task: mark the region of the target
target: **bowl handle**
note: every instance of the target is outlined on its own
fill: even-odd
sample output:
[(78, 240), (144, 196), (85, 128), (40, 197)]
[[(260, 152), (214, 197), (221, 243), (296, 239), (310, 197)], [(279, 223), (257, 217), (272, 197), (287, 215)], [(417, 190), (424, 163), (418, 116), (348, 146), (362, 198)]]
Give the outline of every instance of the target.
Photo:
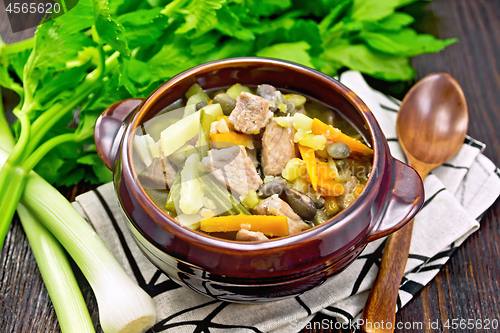
[(424, 190), (422, 180), (416, 171), (405, 163), (395, 159), (394, 168), (394, 173), (395, 177), (393, 189), (388, 200), (388, 204), (385, 212), (378, 226), (372, 229), (370, 233), (365, 241), (370, 242), (393, 233), (402, 227), (407, 223), (415, 216), (422, 206), (424, 201)]
[(98, 118), (95, 125), (94, 137), (98, 154), (101, 159), (108, 168), (113, 171), (115, 162), (117, 157), (123, 136), (124, 131), (126, 127), (126, 120), (144, 100), (140, 98), (132, 98), (117, 102), (108, 107)]

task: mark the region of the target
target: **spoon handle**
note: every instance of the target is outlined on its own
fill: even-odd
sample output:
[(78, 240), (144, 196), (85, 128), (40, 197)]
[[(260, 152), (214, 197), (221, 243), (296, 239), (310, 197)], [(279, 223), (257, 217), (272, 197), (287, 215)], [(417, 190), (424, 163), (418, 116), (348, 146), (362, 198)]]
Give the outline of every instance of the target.
[[(395, 325), (396, 307), (399, 289), (406, 265), (409, 254), (414, 218), (403, 227), (389, 236), (382, 256), (380, 269), (377, 277), (369, 296), (363, 312), (363, 321), (362, 326), (363, 332), (370, 333), (390, 333), (394, 332)], [(430, 171), (439, 165), (421, 162), (410, 157), (408, 157), (411, 166), (418, 172), (423, 182)]]
[(385, 246), (379, 272), (366, 304), (363, 314), (363, 321), (362, 326), (363, 332), (370, 333), (385, 333), (394, 332), (397, 300), (399, 288), (401, 282), (408, 257), (413, 226), (413, 219), (399, 230), (389, 236)]

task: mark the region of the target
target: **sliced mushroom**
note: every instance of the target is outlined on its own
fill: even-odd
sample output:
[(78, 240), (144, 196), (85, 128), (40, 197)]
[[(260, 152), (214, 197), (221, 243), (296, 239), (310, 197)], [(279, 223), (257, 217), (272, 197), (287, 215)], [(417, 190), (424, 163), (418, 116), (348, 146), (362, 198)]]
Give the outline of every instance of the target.
[(313, 200), (308, 196), (298, 191), (291, 188), (287, 188), (282, 194), (283, 198), (290, 206), (295, 212), (297, 214), (301, 217), (307, 220), (312, 220), (316, 216), (317, 210), (316, 206)]
[(280, 195), (284, 191), (287, 186), (287, 182), (281, 179), (276, 179), (264, 184), (262, 184), (257, 193), (261, 198), (267, 198), (275, 194)]

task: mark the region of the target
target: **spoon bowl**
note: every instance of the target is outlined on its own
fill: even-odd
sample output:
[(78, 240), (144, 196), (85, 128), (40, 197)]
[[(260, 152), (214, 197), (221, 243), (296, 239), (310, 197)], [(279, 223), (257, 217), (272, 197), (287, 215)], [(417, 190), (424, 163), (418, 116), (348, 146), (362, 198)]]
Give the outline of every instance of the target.
[[(444, 163), (456, 154), (461, 148), (465, 138), (468, 126), (468, 114), (466, 101), (462, 89), (456, 80), (448, 74), (442, 73), (434, 73), (425, 77), (412, 87), (403, 100), (397, 118), (397, 132), (400, 144), (408, 160), (408, 164), (416, 169), (423, 181), (431, 170)], [(389, 333), (394, 332), (396, 306), (399, 288), (401, 282), (408, 257), (413, 226), (413, 220), (388, 238), (383, 254), (379, 272), (366, 304), (363, 315), (363, 331), (367, 333)], [(385, 325), (367, 325), (367, 323), (385, 323)]]
[(425, 164), (430, 168), (427, 172), (444, 163), (457, 153), (464, 141), (468, 125), (468, 114), (465, 96), (458, 82), (452, 77), (445, 73), (434, 73), (423, 78), (410, 90), (403, 100), (397, 119), (397, 131), (400, 143), (410, 165), (418, 169), (415, 163), (420, 165)]

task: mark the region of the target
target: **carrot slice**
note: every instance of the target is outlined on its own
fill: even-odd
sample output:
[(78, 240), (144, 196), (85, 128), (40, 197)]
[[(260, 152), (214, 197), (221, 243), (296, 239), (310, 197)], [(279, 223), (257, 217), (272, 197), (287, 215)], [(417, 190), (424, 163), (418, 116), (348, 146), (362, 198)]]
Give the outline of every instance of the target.
[(323, 135), (329, 140), (333, 141), (333, 137), (334, 139), (341, 131), (338, 129), (326, 124), (318, 119), (314, 118), (312, 123), (312, 127), (311, 130), (314, 134), (319, 135)]
[(319, 179), (330, 180), (335, 178), (333, 177), (337, 176), (335, 174), (330, 168), (327, 163), (323, 162), (318, 162), (317, 164), (319, 165), (317, 166), (318, 172), (318, 177)]
[(366, 154), (373, 154), (373, 150), (361, 142), (343, 133), (338, 129), (324, 123), (318, 119), (314, 117), (312, 125), (312, 132), (317, 135), (323, 135), (329, 140), (335, 142), (342, 142), (346, 144), (353, 151), (354, 151)]
[(314, 190), (317, 190), (318, 177), (317, 172), (317, 164), (315, 154), (315, 152), (313, 148), (308, 147), (298, 144), (298, 147), (303, 160), (306, 162), (306, 167), (308, 172), (309, 178)]
[(288, 222), (286, 216), (248, 215), (239, 214), (241, 215), (225, 216), (219, 216), (200, 221), (200, 230), (207, 232), (221, 232), (238, 231), (243, 228), (255, 232), (259, 231), (268, 236), (285, 236), (289, 234)]
[(224, 133), (210, 134), (210, 137), (212, 142), (226, 143), (233, 143), (237, 145), (241, 145), (248, 148), (253, 148), (253, 141), (251, 136), (245, 134), (233, 132), (228, 132), (230, 133)]
[(345, 187), (342, 183), (329, 179), (318, 179), (318, 183), (317, 184), (320, 192), (322, 196), (337, 196), (342, 195), (345, 191)]

